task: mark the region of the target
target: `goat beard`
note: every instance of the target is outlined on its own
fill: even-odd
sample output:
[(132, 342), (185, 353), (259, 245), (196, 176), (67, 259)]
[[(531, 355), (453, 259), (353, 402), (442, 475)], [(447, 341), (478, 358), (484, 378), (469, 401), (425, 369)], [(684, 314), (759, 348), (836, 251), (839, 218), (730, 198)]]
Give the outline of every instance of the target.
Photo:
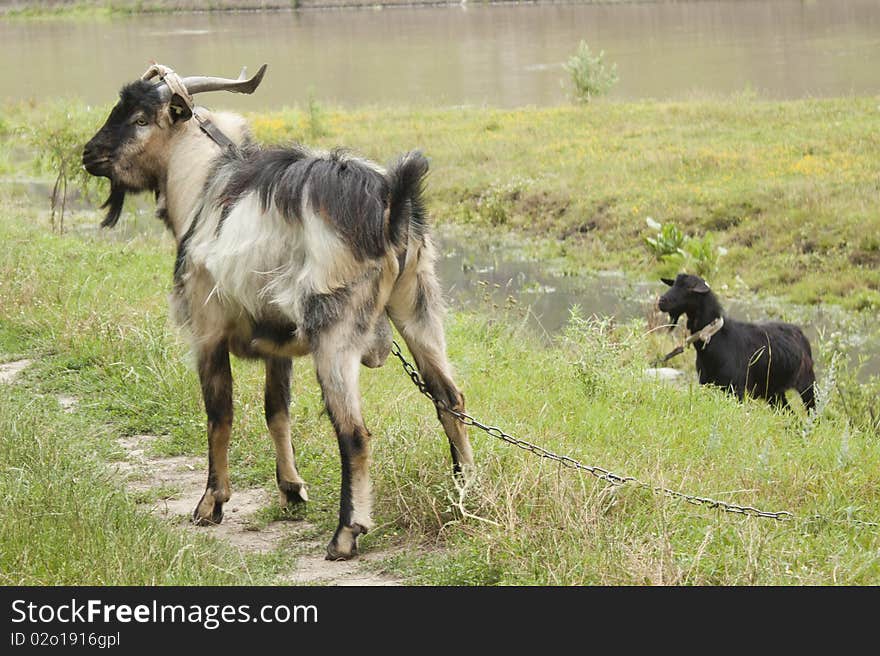
[(111, 179), (110, 186), (110, 193), (107, 199), (101, 207), (101, 209), (108, 208), (107, 214), (101, 223), (101, 227), (107, 227), (111, 228), (115, 226), (119, 219), (122, 211), (127, 190), (124, 186), (117, 183)]
[(669, 331), (672, 332), (677, 326), (681, 314), (677, 314), (669, 313), (669, 317), (670, 321), (669, 326)]

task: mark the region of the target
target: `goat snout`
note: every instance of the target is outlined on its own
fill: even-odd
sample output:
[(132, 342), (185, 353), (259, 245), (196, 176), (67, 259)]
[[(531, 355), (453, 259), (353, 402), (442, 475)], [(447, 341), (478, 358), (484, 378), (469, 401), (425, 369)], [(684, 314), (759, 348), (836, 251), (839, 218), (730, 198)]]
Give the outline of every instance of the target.
[(106, 150), (95, 145), (91, 141), (83, 148), (82, 163), (87, 172), (96, 176), (105, 176), (109, 171), (110, 157)]

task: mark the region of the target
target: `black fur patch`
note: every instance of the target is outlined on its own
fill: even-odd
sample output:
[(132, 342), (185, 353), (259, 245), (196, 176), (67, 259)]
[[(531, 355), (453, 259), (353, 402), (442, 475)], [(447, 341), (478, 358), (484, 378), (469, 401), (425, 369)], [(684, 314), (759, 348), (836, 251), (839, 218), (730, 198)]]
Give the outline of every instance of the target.
[(236, 165), (237, 169), (223, 194), (223, 203), (233, 202), (250, 191), (257, 191), (264, 210), (273, 205), (289, 220), (300, 221), (304, 195), (308, 190), (308, 202), (330, 225), (345, 242), (358, 260), (380, 257), (386, 250), (385, 205), (388, 194), (388, 183), (385, 177), (362, 162), (348, 159), (345, 151), (337, 150), (324, 157), (315, 156), (303, 147), (295, 146), (290, 148), (259, 151), (250, 149)]
[(264, 403), (265, 417), (268, 424), (277, 414), (289, 415), (289, 409), (291, 398), (290, 389), (292, 362), (289, 358), (273, 358), (266, 358), (266, 381), (264, 393)]
[(163, 222), (169, 230), (173, 230), (173, 227), (171, 223), (167, 208), (163, 207), (158, 207), (156, 211), (157, 218), (163, 221)]
[(112, 121), (125, 121), (134, 111), (139, 109), (144, 112), (149, 120), (155, 120), (158, 110), (164, 105), (156, 85), (149, 81), (138, 80), (122, 87), (119, 94), (120, 99), (108, 119), (108, 123)]
[(389, 172), (389, 206), (390, 210), (389, 229), (391, 241), (399, 246), (403, 245), (404, 230), (408, 227), (412, 230), (415, 238), (421, 237), (424, 233), (427, 222), (427, 214), (422, 197), (424, 180), (429, 168), (428, 161), (420, 151), (413, 151), (401, 157)]
[(182, 285), (182, 278), (185, 271), (188, 245), (194, 234), (198, 222), (198, 218), (201, 212), (201, 209), (194, 214), (194, 218), (186, 232), (180, 239), (178, 243), (177, 253), (175, 261), (174, 272), (174, 281), (176, 287)]
[(221, 208), (221, 210), (217, 225), (215, 229), (215, 237), (219, 236), (222, 230), (224, 224), (229, 215), (234, 207), (234, 203), (230, 201), (224, 203)]
[(314, 340), (318, 335), (338, 321), (349, 308), (348, 301), (351, 295), (350, 289), (344, 287), (327, 294), (313, 294), (305, 300), (303, 311), (304, 321), (302, 328), (309, 339)]
[(252, 335), (253, 339), (264, 339), (274, 342), (279, 345), (285, 344), (296, 336), (297, 328), (296, 324), (270, 321), (267, 320), (258, 322), (253, 326)]
[(226, 343), (222, 342), (211, 350), (199, 354), (198, 363), (198, 369), (208, 421), (209, 441), (215, 426), (222, 424), (231, 424), (233, 408), (232, 403), (232, 379), (228, 349)]
[(102, 204), (101, 209), (108, 208), (107, 214), (101, 223), (101, 227), (107, 227), (111, 228), (115, 226), (119, 219), (124, 206), (124, 202), (127, 191), (125, 187), (111, 180), (110, 193), (106, 201)]

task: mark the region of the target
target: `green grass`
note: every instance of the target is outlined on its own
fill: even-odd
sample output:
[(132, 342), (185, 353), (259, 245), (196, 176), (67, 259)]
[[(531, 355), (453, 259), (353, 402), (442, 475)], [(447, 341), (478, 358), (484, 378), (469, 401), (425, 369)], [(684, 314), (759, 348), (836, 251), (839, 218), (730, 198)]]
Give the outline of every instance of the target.
[(0, 493), (5, 501), (0, 516), (0, 584), (9, 585), (192, 585), (257, 584), (267, 581), (267, 566), (251, 567), (232, 549), (210, 539), (207, 534), (195, 538), (165, 528), (161, 523), (138, 510), (108, 470), (105, 458), (112, 428), (93, 424), (87, 414), (68, 415), (61, 412), (59, 405), (30, 386), (5, 386), (0, 401)]
[[(385, 163), (406, 149), (421, 148), (432, 160), (429, 201), (434, 221), (522, 236), (530, 254), (561, 274), (617, 269), (649, 278), (672, 274), (676, 265), (659, 262), (643, 241), (655, 233), (646, 225), (647, 218), (675, 226), (699, 241), (711, 233), (711, 242), (729, 251), (709, 277), (713, 283), (805, 304), (834, 303), (853, 310), (880, 310), (880, 181), (880, 115), (877, 97), (767, 102), (745, 97), (685, 102), (595, 103), (585, 107), (530, 108), (507, 110), (480, 108), (435, 109), (372, 108), (347, 111), (311, 105), (249, 116), (257, 139), (269, 144), (299, 140), (320, 147), (346, 146)], [(30, 125), (46, 126), (58, 104), (33, 107), (7, 107), (0, 128), (0, 174), (21, 175), (33, 150), (24, 136)], [(69, 102), (74, 130), (84, 142), (98, 127), (109, 109)]]
[[(425, 110), (393, 109), (326, 112), (320, 146), (344, 143), (383, 162), (405, 148), (420, 147), (432, 158), (431, 198), (433, 214), (441, 221), (484, 226), (521, 233), (534, 241), (533, 251), (544, 260), (552, 259), (563, 272), (614, 268), (656, 274), (671, 272), (645, 248), (646, 218), (676, 225), (686, 233), (699, 238), (712, 231), (716, 244), (729, 249), (713, 281), (731, 284), (739, 275), (752, 291), (777, 294), (800, 303), (836, 302), (855, 309), (880, 309), (880, 216), (876, 210), (880, 189), (876, 173), (880, 165), (880, 119), (875, 98), (766, 102), (746, 98), (670, 103), (600, 103), (586, 107), (502, 110), (473, 108)], [(301, 139), (309, 142), (304, 111), (295, 110), (252, 116), (257, 136), (266, 141)]]
[[(669, 344), (640, 321), (625, 325), (574, 318), (565, 334), (545, 345), (528, 332), (516, 306), (505, 313), (451, 314), (447, 321), (449, 352), (474, 415), (552, 450), (657, 484), (740, 504), (794, 512), (799, 519), (786, 523), (727, 515), (627, 487), (611, 495), (605, 484), (471, 431), (479, 470), (471, 488), (457, 490), (450, 472), (448, 448), (433, 411), (392, 360), (382, 369), (361, 371), (365, 418), (374, 436), (373, 467), (376, 529), (362, 539), (362, 550), (405, 544), (391, 565), (413, 582), (429, 584), (880, 584), (880, 530), (848, 521), (848, 516), (879, 522), (880, 441), (870, 417), (880, 386), (876, 379), (857, 386), (851, 372), (838, 368), (834, 380), (847, 394), (847, 409), (834, 394), (818, 419), (808, 422), (802, 412), (778, 414), (761, 402), (737, 403), (724, 393), (694, 386), (676, 389), (643, 379), (643, 364)], [(44, 210), (6, 196), (0, 224), (0, 355), (35, 359), (35, 364), (0, 397), (0, 490), (5, 500), (0, 515), (0, 570), (3, 584), (263, 583), (275, 581), (280, 567), (290, 567), (295, 547), (242, 561), (232, 550), (210, 540), (210, 529), (193, 535), (146, 517), (107, 466), (122, 453), (114, 440), (126, 434), (158, 434), (155, 453), (204, 455), (204, 417), (187, 348), (168, 318), (166, 299), (171, 283), (173, 245), (150, 216), (124, 215), (122, 232), (94, 231), (98, 216), (88, 211), (70, 218), (65, 236), (49, 232)], [(329, 538), (338, 509), (339, 465), (336, 444), (308, 358), (295, 363), (292, 410), (293, 438), (312, 501), (296, 515), (317, 525), (321, 539)], [(274, 454), (262, 419), (262, 370), (256, 363), (235, 361), (235, 425), (230, 457), (233, 489), (256, 485), (273, 488)], [(63, 413), (53, 397), (63, 393), (80, 399), (74, 413)], [(267, 507), (260, 521), (278, 518), (281, 511)], [(446, 186), (442, 173), (435, 173), (431, 188)], [(820, 348), (826, 372), (831, 349)]]

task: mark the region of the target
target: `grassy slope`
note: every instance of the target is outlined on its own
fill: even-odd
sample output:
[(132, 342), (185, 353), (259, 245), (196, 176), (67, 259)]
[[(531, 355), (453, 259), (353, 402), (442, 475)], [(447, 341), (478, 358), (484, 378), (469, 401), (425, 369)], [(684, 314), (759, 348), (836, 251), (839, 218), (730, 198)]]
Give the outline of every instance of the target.
[[(645, 216), (674, 221), (694, 234), (710, 226), (730, 249), (716, 280), (741, 278), (754, 287), (802, 300), (828, 300), (870, 308), (877, 298), (877, 139), (876, 100), (846, 99), (776, 104), (744, 100), (662, 104), (602, 104), (590, 108), (324, 111), (318, 114), (295, 110), (251, 117), (258, 137), (269, 142), (295, 138), (327, 146), (343, 142), (381, 161), (409, 146), (421, 146), (434, 160), (429, 194), (436, 219), (522, 232), (536, 253), (563, 269), (622, 267), (646, 275), (659, 269), (641, 244)], [(38, 364), (24, 375), (25, 387), (0, 401), (2, 491), (10, 500), (0, 512), (0, 570), (8, 583), (265, 582), (289, 555), (278, 554), (240, 563), (216, 546), (144, 519), (101, 463), (120, 455), (113, 438), (144, 431), (162, 435), (157, 447), (163, 454), (203, 453), (204, 428), (196, 378), (166, 310), (174, 248), (151, 217), (127, 215), (115, 233), (89, 231), (97, 216), (73, 217), (76, 230), (62, 238), (47, 231), (45, 212), (4, 192), (0, 229), (0, 355), (36, 357)], [(404, 539), (420, 544), (399, 558), (399, 568), (425, 583), (880, 583), (880, 533), (845, 521), (777, 523), (726, 516), (634, 491), (618, 494), (614, 507), (600, 484), (475, 434), (480, 483), (465, 494), (466, 520), (455, 507), (457, 493), (448, 474), (448, 452), (433, 413), (393, 363), (379, 371), (363, 371), (366, 421), (375, 434), (376, 529), (362, 546)], [(668, 345), (639, 324), (617, 328), (575, 321), (567, 338), (540, 348), (515, 314), (487, 319), (458, 313), (448, 318), (450, 353), (474, 413), (535, 442), (626, 474), (735, 502), (842, 520), (850, 513), (877, 522), (880, 447), (868, 413), (876, 407), (877, 382), (857, 387), (844, 371), (837, 378), (849, 398), (849, 421), (836, 394), (815, 425), (704, 389), (672, 390), (641, 379), (642, 363)], [(296, 364), (293, 433), (313, 499), (304, 515), (329, 534), (337, 508), (338, 456), (310, 364)], [(272, 485), (273, 455), (262, 421), (261, 370), (253, 363), (236, 362), (236, 427), (232, 450), (233, 486)], [(3, 175), (29, 174), (19, 129), (25, 121), (40, 125), (41, 108), (9, 108), (0, 124)], [(105, 110), (72, 111), (72, 132), (87, 138)], [(74, 415), (61, 413), (51, 394), (73, 394), (82, 401)]]
[[(752, 290), (781, 294), (801, 303), (840, 302), (854, 308), (880, 308), (880, 180), (880, 115), (875, 98), (772, 103), (748, 100), (665, 103), (601, 104), (585, 108), (565, 107), (545, 109), (332, 112), (323, 120), (329, 134), (318, 141), (326, 145), (342, 142), (383, 160), (403, 147), (420, 146), (431, 156), (435, 167), (430, 187), (436, 216), (443, 221), (480, 223), (547, 239), (538, 251), (542, 258), (563, 256), (563, 269), (616, 268), (648, 274), (657, 266), (641, 240), (649, 234), (645, 218), (674, 223), (695, 237), (714, 231), (717, 243), (730, 249), (716, 280), (730, 283), (738, 274)], [(306, 116), (292, 112), (254, 118), (258, 136), (271, 140), (308, 137)]]
[[(655, 260), (644, 244), (647, 217), (675, 225), (696, 238), (713, 232), (715, 243), (729, 250), (711, 280), (803, 303), (839, 303), (854, 309), (880, 309), (880, 112), (875, 98), (863, 98), (770, 102), (743, 98), (672, 103), (601, 103), (593, 106), (503, 110), (482, 108), (436, 109), (288, 110), (250, 116), (257, 137), (263, 142), (301, 141), (323, 147), (347, 146), (382, 162), (408, 148), (421, 147), (432, 159), (430, 204), (436, 220), (516, 232), (529, 239), (532, 253), (562, 272), (617, 268), (647, 277), (674, 271)], [(23, 150), (14, 126), (57, 120), (58, 110), (9, 107), (0, 135), (9, 151)], [(84, 142), (100, 122), (107, 109), (85, 109), (75, 103), (67, 106), (77, 135)], [(0, 171), (17, 172), (20, 166), (0, 162)]]
[[(25, 387), (0, 402), (4, 505), (0, 531), (0, 569), (9, 583), (248, 583), (268, 580), (290, 551), (241, 563), (223, 550), (139, 516), (133, 501), (100, 463), (121, 455), (113, 440), (119, 435), (148, 432), (163, 436), (157, 447), (164, 454), (202, 454), (204, 430), (196, 376), (187, 363), (187, 349), (168, 322), (165, 297), (170, 285), (171, 244), (136, 227), (147, 218), (123, 217), (137, 228), (126, 237), (78, 228), (63, 238), (47, 233), (41, 214), (6, 201), (0, 236), (0, 353), (34, 357), (39, 362), (24, 375)], [(405, 540), (415, 543), (396, 564), (421, 583), (483, 583), (880, 583), (880, 532), (852, 524), (798, 521), (785, 524), (727, 516), (636, 491), (621, 491), (614, 506), (603, 485), (473, 433), (479, 467), (478, 483), (464, 494), (464, 509), (481, 519), (463, 518), (454, 501), (460, 499), (449, 474), (448, 451), (433, 412), (392, 362), (382, 370), (362, 372), (365, 415), (373, 434), (377, 529), (363, 539), (363, 546)], [(565, 338), (545, 349), (521, 329), (516, 313), (491, 320), (460, 314), (448, 317), (450, 352), (473, 413), (549, 448), (647, 480), (735, 502), (844, 520), (849, 512), (877, 522), (880, 443), (864, 423), (846, 421), (836, 398), (808, 431), (801, 415), (775, 414), (762, 403), (735, 404), (727, 395), (700, 388), (671, 389), (642, 379), (641, 368), (658, 344), (643, 337), (644, 324), (619, 327), (576, 320)], [(303, 516), (330, 532), (337, 506), (339, 457), (308, 360), (295, 365), (292, 433), (313, 498)], [(261, 416), (261, 369), (254, 363), (236, 362), (236, 423), (231, 455), (233, 486), (273, 485), (273, 454)], [(74, 394), (81, 402), (73, 415), (61, 414), (53, 394)], [(94, 215), (79, 220), (94, 225)]]

